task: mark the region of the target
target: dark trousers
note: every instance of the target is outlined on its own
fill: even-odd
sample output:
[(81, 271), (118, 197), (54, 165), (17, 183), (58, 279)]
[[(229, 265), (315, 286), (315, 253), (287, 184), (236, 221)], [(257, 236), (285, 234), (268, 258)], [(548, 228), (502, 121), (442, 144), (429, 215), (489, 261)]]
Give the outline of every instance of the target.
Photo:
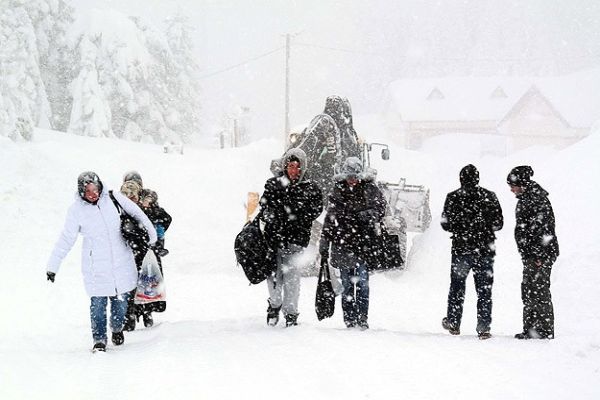
[(554, 336), (554, 316), (553, 307), (550, 289), (550, 280), (552, 265), (544, 265), (540, 267), (528, 262), (524, 263), (523, 274), (523, 278), (521, 286), (521, 295), (523, 303), (523, 331), (532, 335), (537, 335), (544, 338)]
[(451, 269), (451, 283), (448, 298), (447, 319), (454, 326), (459, 328), (461, 323), (465, 295), (466, 279), (472, 268), (478, 300), (477, 301), (477, 333), (489, 332), (491, 323), (492, 303), (493, 268), (494, 260), (494, 256), (466, 255), (453, 255)]
[(343, 311), (344, 321), (347, 324), (353, 325), (361, 321), (367, 321), (368, 317), (369, 301), (369, 276), (367, 264), (363, 262), (358, 262), (356, 268), (344, 268), (340, 270), (343, 290), (341, 301)]

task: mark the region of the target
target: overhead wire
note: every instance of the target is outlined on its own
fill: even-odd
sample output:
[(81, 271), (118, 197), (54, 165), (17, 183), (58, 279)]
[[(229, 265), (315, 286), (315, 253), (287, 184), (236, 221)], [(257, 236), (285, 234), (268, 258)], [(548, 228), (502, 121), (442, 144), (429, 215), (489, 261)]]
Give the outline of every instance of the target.
[(265, 53), (256, 56), (235, 64), (207, 74), (200, 76), (199, 79), (203, 79), (226, 72), (249, 63), (260, 59), (268, 56), (278, 51), (282, 50), (286, 46), (281, 46)]

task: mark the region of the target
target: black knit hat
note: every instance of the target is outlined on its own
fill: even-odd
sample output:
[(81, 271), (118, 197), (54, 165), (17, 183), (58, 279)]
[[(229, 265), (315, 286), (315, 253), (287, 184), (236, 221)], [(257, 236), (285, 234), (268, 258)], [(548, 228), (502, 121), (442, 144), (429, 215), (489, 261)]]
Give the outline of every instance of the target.
[(87, 184), (92, 183), (98, 187), (99, 193), (102, 193), (103, 185), (101, 181), (96, 173), (91, 171), (82, 172), (78, 177), (77, 181), (78, 193), (81, 198), (84, 198), (85, 192), (85, 188)]
[(535, 174), (531, 166), (517, 166), (511, 170), (507, 177), (507, 183), (513, 186), (527, 186), (531, 178)]
[(479, 173), (476, 167), (472, 164), (468, 164), (468, 165), (462, 168), (460, 172), (460, 181), (462, 187), (472, 187), (476, 186), (479, 182)]

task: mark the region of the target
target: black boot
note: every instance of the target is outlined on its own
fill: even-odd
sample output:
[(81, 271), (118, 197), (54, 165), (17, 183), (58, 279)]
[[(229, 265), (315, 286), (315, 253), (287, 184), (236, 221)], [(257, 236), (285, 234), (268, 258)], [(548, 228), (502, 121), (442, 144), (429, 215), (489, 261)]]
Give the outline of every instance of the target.
[(297, 322), (298, 314), (287, 314), (289, 315), (285, 315), (286, 323), (286, 327), (297, 326), (298, 324)]
[(271, 306), (270, 302), (268, 303), (267, 316), (267, 324), (270, 326), (276, 326), (279, 320), (279, 314), (281, 307), (281, 306), (276, 308)]
[(92, 349), (92, 352), (105, 352), (106, 350), (106, 344), (102, 342), (99, 342), (95, 343)]
[(148, 328), (153, 326), (153, 318), (151, 312), (147, 312), (142, 315), (143, 316), (143, 320), (144, 326)]
[(119, 346), (123, 344), (124, 342), (124, 335), (122, 331), (120, 332), (113, 332), (112, 335), (112, 342), (115, 346)]
[(442, 319), (442, 327), (446, 330), (448, 330), (450, 334), (455, 335), (460, 335), (460, 329), (454, 325), (446, 318), (446, 317)]
[(123, 329), (123, 331), (133, 331), (135, 330), (136, 322), (136, 317), (133, 315), (127, 315), (126, 318)]
[(521, 340), (531, 339), (531, 337), (529, 334), (529, 332), (521, 332), (514, 335), (515, 338)]
[(156, 243), (155, 244), (155, 249), (160, 257), (163, 257), (169, 254), (169, 252), (168, 250), (164, 248), (164, 238), (160, 239), (157, 239)]
[(361, 316), (358, 320), (357, 324), (358, 326), (361, 330), (365, 330), (369, 329), (368, 321), (367, 317), (363, 316)]

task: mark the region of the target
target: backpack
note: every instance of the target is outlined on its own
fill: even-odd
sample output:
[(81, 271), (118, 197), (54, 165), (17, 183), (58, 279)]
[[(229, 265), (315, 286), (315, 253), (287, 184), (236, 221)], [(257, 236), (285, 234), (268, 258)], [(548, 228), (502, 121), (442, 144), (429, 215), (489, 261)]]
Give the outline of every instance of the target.
[(251, 284), (257, 284), (263, 281), (275, 271), (277, 267), (276, 258), (276, 252), (268, 244), (260, 227), (260, 214), (253, 221), (246, 223), (239, 234), (235, 237), (234, 249), (237, 262), (242, 268), (247, 278)]

